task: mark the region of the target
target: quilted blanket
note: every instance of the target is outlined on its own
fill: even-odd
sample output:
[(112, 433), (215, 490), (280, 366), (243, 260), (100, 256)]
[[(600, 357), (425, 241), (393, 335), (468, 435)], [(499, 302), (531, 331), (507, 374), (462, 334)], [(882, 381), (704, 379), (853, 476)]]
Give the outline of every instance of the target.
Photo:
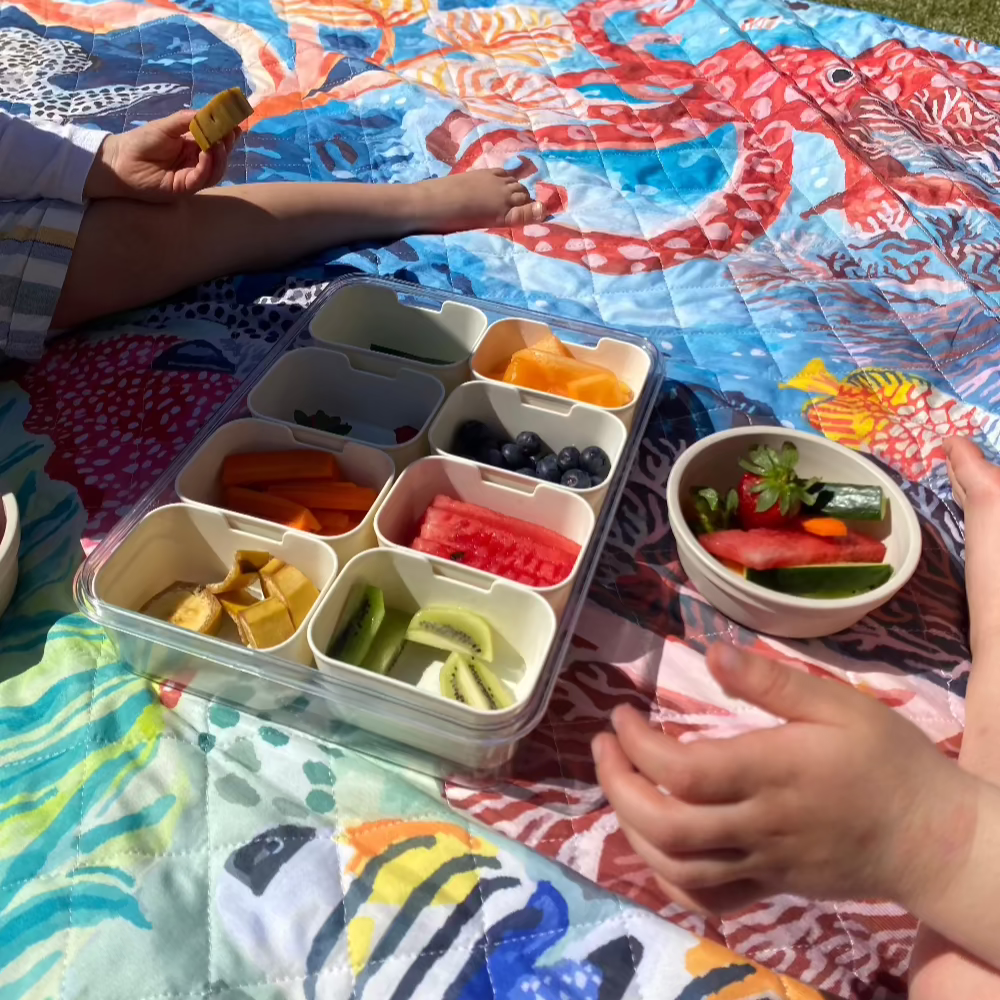
[[(914, 921), (894, 905), (773, 899), (721, 922), (705, 922), (666, 902), (626, 842), (596, 784), (588, 744), (618, 702), (632, 703), (668, 732), (721, 736), (764, 723), (763, 715), (724, 699), (703, 668), (705, 645), (720, 635), (849, 680), (919, 724), (950, 754), (959, 746), (969, 659), (962, 578), (963, 530), (942, 469), (941, 436), (963, 432), (997, 445), (1000, 390), (996, 312), (1000, 290), (1000, 51), (800, 0), (543, 0), (470, 6), (455, 0), (7, 0), (0, 8), (0, 102), (17, 112), (122, 130), (241, 85), (258, 109), (226, 180), (407, 181), (483, 165), (515, 166), (555, 213), (544, 225), (341, 249), (284, 273), (222, 280), (54, 345), (35, 367), (4, 367), (0, 380), (0, 486), (15, 491), (24, 520), (20, 584), (0, 631), (0, 997), (193, 998), (674, 998), (818, 997), (881, 998), (902, 995)], [(422, 778), (175, 689), (157, 690), (127, 671), (102, 632), (75, 611), (70, 584), (83, 555), (154, 481), (329, 279), (354, 269), (640, 332), (660, 346), (667, 375), (546, 720), (525, 744), (511, 779), (475, 790)], [(673, 458), (699, 435), (749, 421), (811, 429), (867, 454), (896, 478), (922, 517), (925, 556), (916, 578), (894, 601), (850, 630), (822, 641), (780, 642), (740, 630), (705, 604), (681, 572), (667, 522), (663, 487)]]

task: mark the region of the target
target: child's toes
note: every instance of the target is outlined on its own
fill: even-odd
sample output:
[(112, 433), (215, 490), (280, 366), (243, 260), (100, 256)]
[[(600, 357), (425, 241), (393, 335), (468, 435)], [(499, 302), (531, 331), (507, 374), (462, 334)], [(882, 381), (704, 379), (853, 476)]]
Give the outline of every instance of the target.
[(513, 228), (543, 221), (547, 214), (545, 206), (538, 202), (529, 202), (531, 203), (510, 208), (505, 216), (504, 223)]

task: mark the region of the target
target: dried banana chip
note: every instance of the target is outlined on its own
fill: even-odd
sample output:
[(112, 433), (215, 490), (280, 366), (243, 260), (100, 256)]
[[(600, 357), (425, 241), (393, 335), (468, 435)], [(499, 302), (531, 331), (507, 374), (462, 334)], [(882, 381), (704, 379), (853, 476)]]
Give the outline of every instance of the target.
[(253, 114), (253, 109), (240, 88), (231, 88), (212, 98), (206, 106), (199, 110), (190, 124), (189, 129), (201, 149), (206, 152), (215, 144), (223, 139), (245, 120)]
[(223, 609), (227, 613), (234, 623), (238, 624), (238, 613), (260, 602), (261, 598), (248, 590), (244, 590), (233, 591), (218, 595), (218, 599)]
[(270, 597), (278, 597), (286, 607), (296, 630), (302, 624), (318, 597), (320, 592), (305, 575), (295, 567), (285, 564), (273, 573), (262, 577), (264, 592)]
[(272, 561), (270, 554), (265, 552), (246, 550), (240, 550), (235, 553), (233, 564), (226, 578), (220, 582), (209, 585), (206, 589), (215, 594), (221, 594), (241, 590), (257, 583), (257, 573)]
[(292, 637), (295, 630), (288, 612), (283, 602), (278, 597), (272, 597), (239, 611), (236, 618), (237, 626), (245, 645), (252, 649), (266, 649), (277, 645)]
[(218, 599), (202, 586), (190, 583), (176, 582), (144, 603), (140, 612), (189, 631), (213, 636), (219, 630), (222, 618), (222, 607)]

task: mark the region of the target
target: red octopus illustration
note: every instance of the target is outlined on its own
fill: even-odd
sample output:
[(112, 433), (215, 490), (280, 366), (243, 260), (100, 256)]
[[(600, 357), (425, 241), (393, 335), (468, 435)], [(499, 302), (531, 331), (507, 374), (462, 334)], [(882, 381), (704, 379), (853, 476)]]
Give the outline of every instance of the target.
[[(587, 104), (587, 125), (548, 125), (529, 131), (502, 129), (479, 134), (456, 160), (455, 169), (462, 170), (533, 152), (615, 149), (652, 152), (705, 137), (728, 125), (739, 135), (739, 155), (729, 185), (708, 197), (683, 224), (643, 239), (610, 233), (581, 231), (556, 222), (502, 234), (538, 253), (580, 263), (597, 272), (619, 274), (665, 269), (698, 257), (719, 257), (743, 249), (764, 234), (782, 211), (792, 191), (792, 162), (795, 132), (817, 133), (831, 140), (846, 168), (845, 190), (804, 213), (808, 216), (839, 209), (860, 235), (902, 230), (910, 220), (908, 201), (934, 208), (972, 208), (999, 214), (987, 187), (947, 169), (956, 150), (992, 174), (1000, 164), (1000, 77), (980, 65), (888, 40), (849, 61), (827, 50), (778, 46), (766, 52), (743, 40), (696, 64), (659, 59), (639, 46), (658, 38), (644, 34), (626, 46), (610, 40), (606, 26), (611, 14), (632, 8), (625, 0), (592, 0), (567, 13), (578, 41), (604, 65), (599, 69), (558, 75), (554, 81), (564, 90), (611, 84), (633, 99), (660, 103), (636, 107), (603, 100)], [(664, 15), (639, 14), (642, 24), (661, 27), (691, 7), (694, 0), (675, 0)], [(443, 126), (455, 147), (481, 123), (462, 122), (457, 117)]]

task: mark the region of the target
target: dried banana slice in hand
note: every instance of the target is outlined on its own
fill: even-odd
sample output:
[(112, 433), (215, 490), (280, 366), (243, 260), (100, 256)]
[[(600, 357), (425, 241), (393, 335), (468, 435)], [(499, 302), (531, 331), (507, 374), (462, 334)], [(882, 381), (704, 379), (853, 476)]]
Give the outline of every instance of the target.
[(252, 115), (253, 109), (239, 88), (232, 88), (217, 95), (204, 107), (197, 112), (189, 127), (192, 135), (202, 150), (206, 152), (232, 132), (235, 128)]

